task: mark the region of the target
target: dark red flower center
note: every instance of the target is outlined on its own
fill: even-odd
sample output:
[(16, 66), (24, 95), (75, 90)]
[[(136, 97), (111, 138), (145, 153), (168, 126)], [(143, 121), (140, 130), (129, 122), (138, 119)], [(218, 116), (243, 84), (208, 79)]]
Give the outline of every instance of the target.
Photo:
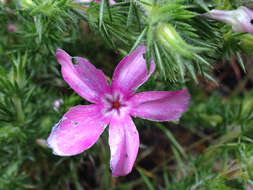
[(118, 109), (120, 107), (120, 103), (117, 101), (115, 102), (113, 102), (112, 107), (116, 109)]

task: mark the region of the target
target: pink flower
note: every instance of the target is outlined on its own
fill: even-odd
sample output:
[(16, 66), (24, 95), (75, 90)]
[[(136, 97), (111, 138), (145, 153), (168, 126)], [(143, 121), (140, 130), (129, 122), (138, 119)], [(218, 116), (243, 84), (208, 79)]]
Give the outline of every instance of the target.
[(14, 25), (9, 25), (8, 27), (8, 31), (13, 32), (17, 31), (16, 30), (16, 26)]
[(247, 7), (242, 6), (238, 8), (239, 9), (229, 11), (227, 10), (212, 10), (208, 13), (204, 14), (206, 17), (220, 21), (225, 23), (231, 25), (233, 30), (236, 32), (247, 32), (253, 34), (253, 10), (247, 8)]
[[(74, 2), (87, 2), (88, 3), (93, 1), (97, 3), (101, 1), (99, 0), (74, 0)], [(115, 1), (113, 0), (109, 0), (109, 4), (112, 4), (110, 5), (115, 4)]]
[(252, 189), (250, 185), (247, 185), (247, 190), (253, 190), (253, 187)]
[(131, 118), (136, 116), (155, 121), (165, 121), (178, 120), (182, 113), (187, 109), (189, 102), (189, 95), (186, 89), (174, 92), (160, 91), (155, 91), (136, 93), (137, 88), (146, 82), (155, 69), (155, 65), (152, 60), (150, 70), (147, 74), (146, 62), (142, 55), (145, 53), (145, 46), (140, 46), (128, 55), (119, 63), (114, 72), (111, 87), (107, 84), (106, 77), (102, 71), (97, 69), (86, 59), (79, 57), (73, 57), (77, 62), (76, 66), (71, 62), (72, 58), (64, 51), (59, 49), (56, 53), (56, 57), (61, 65), (61, 71), (64, 79), (81, 97), (95, 104), (87, 105), (79, 105), (71, 108), (53, 128), (49, 137), (47, 140), (49, 147), (53, 149), (54, 154), (62, 156), (69, 156), (78, 154), (91, 147), (97, 140), (109, 123), (109, 143), (111, 154), (110, 165), (113, 176), (120, 176), (128, 174), (131, 171), (136, 158), (139, 147), (139, 137), (138, 132)]

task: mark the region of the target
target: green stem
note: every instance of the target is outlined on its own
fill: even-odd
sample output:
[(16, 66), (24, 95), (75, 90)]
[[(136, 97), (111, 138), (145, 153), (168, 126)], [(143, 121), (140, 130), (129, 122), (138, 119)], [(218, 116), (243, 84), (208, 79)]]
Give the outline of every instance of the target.
[(74, 165), (73, 161), (70, 162), (70, 167), (72, 179), (75, 187), (76, 189), (77, 190), (84, 190), (80, 184), (78, 180), (77, 171)]

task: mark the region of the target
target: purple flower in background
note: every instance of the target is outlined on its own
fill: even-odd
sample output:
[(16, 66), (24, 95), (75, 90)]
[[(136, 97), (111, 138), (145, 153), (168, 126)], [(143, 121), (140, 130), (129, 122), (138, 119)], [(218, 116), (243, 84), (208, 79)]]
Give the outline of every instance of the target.
[(8, 27), (8, 31), (13, 32), (17, 31), (16, 30), (16, 26), (14, 25), (9, 25)]
[(253, 187), (252, 189), (250, 185), (247, 185), (247, 190), (253, 190)]
[(128, 55), (119, 63), (114, 72), (111, 86), (106, 82), (106, 77), (102, 71), (97, 69), (86, 59), (79, 57), (74, 57), (78, 64), (72, 64), (72, 57), (62, 50), (57, 50), (56, 55), (58, 61), (61, 65), (61, 71), (64, 79), (70, 86), (74, 90), (81, 96), (94, 104), (88, 105), (79, 105), (71, 108), (53, 128), (47, 142), (49, 147), (53, 149), (54, 154), (62, 156), (69, 156), (78, 154), (91, 147), (98, 139), (109, 123), (109, 143), (111, 154), (110, 165), (113, 176), (120, 176), (128, 174), (131, 171), (137, 155), (139, 147), (139, 137), (138, 132), (131, 118), (136, 116), (155, 121), (165, 121), (178, 120), (182, 113), (187, 109), (189, 102), (189, 95), (186, 89), (174, 92), (160, 91), (155, 91), (136, 93), (137, 88), (146, 82), (155, 69), (155, 62), (151, 62), (150, 70), (147, 74), (146, 60), (142, 57), (146, 50), (145, 46), (140, 46)]
[(59, 107), (62, 106), (60, 105), (64, 103), (63, 99), (58, 99), (54, 101), (53, 105), (53, 109), (57, 112), (59, 111)]
[(253, 10), (247, 8), (247, 7), (242, 6), (235, 10), (212, 10), (209, 12), (204, 14), (206, 17), (220, 21), (227, 24), (231, 25), (233, 30), (236, 32), (247, 32), (253, 34)]

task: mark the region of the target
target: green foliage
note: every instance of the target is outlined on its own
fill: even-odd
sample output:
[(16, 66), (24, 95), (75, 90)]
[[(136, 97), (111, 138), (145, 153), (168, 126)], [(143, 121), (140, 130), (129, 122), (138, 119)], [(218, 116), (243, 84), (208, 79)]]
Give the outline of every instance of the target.
[[(218, 3), (197, 3), (189, 1), (180, 0), (156, 1), (147, 0), (145, 1), (132, 1), (116, 4), (110, 7), (104, 3), (98, 4), (91, 4), (87, 11), (88, 21), (94, 32), (99, 32), (104, 39), (115, 51), (123, 46), (125, 50), (132, 51), (139, 44), (145, 44), (147, 48), (147, 54), (146, 56), (147, 62), (150, 62), (151, 58), (155, 60), (163, 77), (171, 82), (185, 81), (185, 76), (192, 78), (196, 83), (198, 82), (197, 75), (200, 75), (214, 81), (209, 74), (212, 65), (217, 58), (223, 58), (227, 59), (234, 55), (238, 56), (243, 51), (240, 45), (240, 40), (245, 36), (242, 34), (231, 36), (230, 31), (230, 26), (224, 29), (222, 24), (215, 26), (200, 15), (205, 9), (214, 7)], [(136, 24), (131, 26), (131, 22)], [(242, 60), (239, 56), (238, 60)]]

